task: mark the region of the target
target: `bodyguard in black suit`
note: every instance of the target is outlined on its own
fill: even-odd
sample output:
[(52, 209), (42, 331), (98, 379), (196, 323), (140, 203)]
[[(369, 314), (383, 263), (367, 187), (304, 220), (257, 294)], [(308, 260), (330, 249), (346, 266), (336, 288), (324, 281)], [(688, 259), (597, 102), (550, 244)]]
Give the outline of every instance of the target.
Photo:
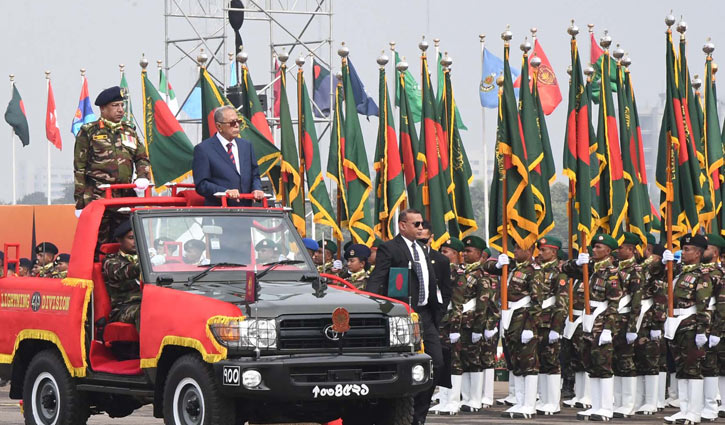
[[(425, 351), (432, 359), (433, 363), (434, 377), (439, 377), (443, 362), (439, 332), (435, 321), (443, 301), (439, 296), (436, 273), (430, 260), (423, 247), (418, 241), (422, 227), (423, 221), (421, 213), (412, 209), (401, 211), (398, 219), (399, 233), (393, 240), (383, 243), (378, 249), (375, 269), (371, 275), (366, 287), (367, 291), (387, 296), (389, 271), (391, 267), (400, 267), (409, 269), (408, 286), (411, 306), (420, 317), (421, 329), (424, 341)], [(424, 424), (434, 387), (430, 389), (419, 393), (415, 396), (413, 424)]]
[(437, 313), (435, 323), (439, 329), (442, 318), (446, 311), (451, 299), (453, 288), (453, 283), (451, 280), (450, 260), (439, 251), (431, 249), (431, 239), (434, 239), (430, 222), (424, 220), (419, 238), (419, 242), (424, 246), (424, 250), (429, 257), (436, 276), (438, 289), (442, 299), (441, 307)]

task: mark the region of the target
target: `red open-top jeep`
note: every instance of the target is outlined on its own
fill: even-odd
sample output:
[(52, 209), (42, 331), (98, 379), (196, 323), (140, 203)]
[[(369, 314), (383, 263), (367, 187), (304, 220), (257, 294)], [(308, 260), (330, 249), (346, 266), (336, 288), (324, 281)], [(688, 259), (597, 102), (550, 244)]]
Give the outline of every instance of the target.
[[(422, 353), (416, 317), (404, 303), (328, 283), (318, 274), (285, 210), (265, 205), (243, 208), (206, 207), (194, 190), (174, 191), (171, 197), (107, 198), (92, 202), (80, 215), (66, 279), (9, 276), (0, 280), (0, 378), (11, 379), (10, 398), (22, 399), (26, 424), (63, 425), (85, 424), (91, 414), (106, 412), (112, 417), (127, 416), (142, 405), (153, 403), (154, 415), (169, 424), (233, 424), (296, 421), (327, 421), (341, 416), (345, 423), (407, 424), (412, 421), (412, 396), (432, 385), (430, 357)], [(142, 271), (139, 281), (142, 291), (140, 331), (130, 324), (109, 321), (111, 306), (101, 267), (105, 256), (118, 250), (118, 244), (97, 245), (98, 228), (106, 209), (129, 209)], [(279, 246), (274, 258), (263, 258), (256, 245), (265, 238)], [(201, 257), (190, 260), (183, 243), (196, 238), (204, 247)], [(6, 246), (6, 265), (17, 260), (17, 247)]]

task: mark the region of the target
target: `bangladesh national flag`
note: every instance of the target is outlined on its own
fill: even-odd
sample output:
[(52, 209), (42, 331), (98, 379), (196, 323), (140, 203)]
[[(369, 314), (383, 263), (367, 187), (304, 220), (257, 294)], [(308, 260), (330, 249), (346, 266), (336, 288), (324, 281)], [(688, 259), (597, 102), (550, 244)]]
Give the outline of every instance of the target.
[(406, 87), (407, 79), (405, 75), (398, 72), (396, 79), (396, 92), (401, 93), (399, 112), (400, 133), (400, 157), (402, 162), (406, 188), (408, 201), (408, 207), (424, 212), (423, 195), (423, 190), (425, 183), (425, 156), (420, 150), (419, 141), (413, 118), (410, 114), (410, 105), (408, 91)]
[(695, 141), (687, 129), (691, 128), (688, 107), (684, 104), (688, 99), (682, 98), (678, 86), (674, 47), (671, 30), (668, 29), (666, 43), (666, 101), (659, 138), (659, 142), (656, 177), (657, 184), (661, 191), (660, 211), (665, 223), (662, 234), (667, 230), (666, 211), (668, 198), (672, 203), (672, 231), (674, 241), (686, 234), (695, 234), (700, 226), (699, 214), (704, 204), (702, 189), (699, 183), (699, 164), (696, 157)]
[(348, 228), (354, 242), (371, 246), (375, 237), (373, 229), (373, 213), (365, 205), (372, 192), (372, 186), (363, 136), (358, 116), (350, 67), (347, 59), (343, 59), (343, 64), (342, 68), (345, 105), (344, 144), (341, 150), (344, 154), (343, 158), (343, 169), (345, 181), (344, 199), (348, 221)]
[(298, 70), (298, 107), (301, 132), (300, 136), (301, 156), (304, 160), (304, 167), (307, 178), (308, 196), (313, 212), (313, 222), (331, 227), (336, 239), (342, 240), (342, 233), (337, 223), (336, 217), (324, 182), (320, 159), (320, 153), (311, 104), (301, 66)]
[[(267, 176), (275, 185), (279, 178), (274, 176), (280, 176), (280, 151), (272, 144), (257, 130), (253, 126), (249, 120), (242, 115), (238, 114), (240, 121), (240, 138), (250, 141), (257, 160), (260, 176)], [(201, 94), (202, 128), (202, 138), (206, 139), (214, 135), (217, 131), (213, 115), (214, 108), (224, 105), (231, 105), (230, 101), (223, 95), (205, 68), (202, 68), (199, 83)]]
[(15, 84), (13, 82), (12, 87), (12, 96), (5, 113), (5, 121), (12, 127), (13, 131), (18, 137), (22, 143), (23, 147), (29, 145), (29, 127), (23, 101)]
[(704, 126), (703, 131), (706, 157), (708, 166), (707, 171), (707, 177), (712, 190), (711, 195), (711, 199), (715, 215), (711, 223), (711, 232), (725, 235), (725, 215), (722, 208), (724, 186), (722, 173), (724, 164), (723, 157), (723, 144), (719, 126), (719, 119), (718, 115), (714, 79), (712, 71), (712, 56), (708, 55), (706, 62), (705, 85), (705, 93)]
[(448, 229), (449, 221), (454, 219), (455, 215), (450, 203), (449, 192), (453, 190), (449, 172), (449, 155), (447, 141), (443, 133), (441, 125), (437, 118), (435, 103), (435, 98), (431, 85), (430, 76), (428, 68), (427, 58), (424, 53), (421, 58), (422, 64), (422, 115), (420, 135), (421, 145), (421, 151), (425, 153), (426, 167), (427, 202), (424, 193), (424, 204), (427, 210), (425, 216), (430, 221), (434, 238), (432, 242), (432, 247), (437, 250), (441, 244), (451, 238)]
[(337, 197), (336, 201), (339, 221), (341, 229), (348, 227), (347, 215), (345, 204), (345, 191), (346, 187), (345, 174), (343, 171), (343, 166), (345, 139), (344, 130), (345, 127), (343, 111), (344, 105), (344, 92), (342, 82), (339, 79), (335, 89), (335, 100), (333, 106), (333, 118), (330, 135), (330, 144), (328, 156), (327, 176), (335, 182), (337, 187)]
[(300, 172), (297, 145), (292, 122), (287, 95), (286, 73), (287, 69), (286, 64), (282, 62), (280, 74), (281, 81), (280, 98), (281, 158), (281, 177), (280, 192), (284, 205), (291, 208), (290, 216), (298, 232), (302, 237), (306, 237), (306, 230), (304, 188), (302, 184)]
[(408, 69), (401, 73), (397, 68), (397, 64), (402, 61), (396, 50), (395, 54), (396, 76), (396, 81), (399, 81), (402, 74), (405, 84), (396, 84), (395, 97), (395, 107), (401, 107), (401, 93), (404, 91), (408, 96), (408, 113), (414, 123), (420, 122), (422, 111), (422, 97), (421, 90), (412, 73)]
[(242, 98), (246, 100), (241, 110), (242, 114), (250, 120), (252, 124), (270, 143), (274, 143), (272, 134), (256, 90), (252, 81), (250, 73), (246, 64), (243, 64), (241, 70), (241, 82)]
[[(529, 180), (535, 204), (537, 229), (539, 237), (545, 236), (553, 227), (554, 223), (549, 186), (551, 180), (555, 179), (553, 168), (553, 160), (547, 130), (545, 124), (545, 118), (538, 97), (534, 97), (537, 87), (535, 76), (532, 85), (522, 83), (519, 94), (519, 110), (526, 155), (528, 159)], [(521, 81), (529, 81), (529, 73), (528, 54), (524, 53), (522, 66)]]
[(379, 105), (380, 110), (377, 141), (374, 162), (376, 172), (375, 187), (375, 209), (374, 226), (375, 234), (385, 241), (391, 239), (395, 236), (394, 213), (405, 199), (405, 183), (394, 124), (394, 120), (389, 97), (385, 69), (381, 67), (379, 81)]
[(449, 222), (449, 229), (450, 235), (462, 239), (477, 230), (478, 226), (475, 220), (471, 196), (469, 188), (473, 181), (473, 175), (457, 124), (458, 110), (452, 88), (450, 73), (450, 69), (445, 69), (444, 74), (444, 84), (440, 99), (441, 113), (441, 124), (449, 155), (450, 163), (448, 175), (453, 187), (450, 193), (450, 201), (454, 214), (454, 219)]
[[(509, 45), (504, 45), (504, 84), (500, 91), (496, 151), (495, 149), (496, 160), (490, 194), (489, 227), (490, 245), (499, 251), (503, 251), (503, 242), (504, 232), (520, 247), (526, 249), (534, 245), (538, 237), (538, 229), (534, 198), (531, 188), (529, 176), (529, 161), (521, 131), (521, 126), (509, 63)], [(513, 245), (509, 243), (507, 255), (513, 255)], [(507, 222), (503, 220), (504, 207), (507, 213)], [(506, 192), (504, 196), (504, 177)]]
[[(579, 246), (588, 246), (592, 235), (592, 216), (591, 212), (592, 202), (592, 188), (590, 152), (591, 144), (595, 142), (594, 138), (590, 138), (591, 114), (589, 91), (585, 86), (576, 38), (571, 39), (571, 63), (572, 71), (569, 85), (568, 108), (563, 159), (563, 173), (569, 178), (571, 195), (573, 199), (572, 218), (572, 227), (574, 231), (575, 248), (579, 249)], [(584, 233), (585, 240), (581, 243), (578, 234)]]
[(150, 160), (153, 179), (157, 184), (157, 191), (165, 190), (166, 184), (183, 180), (191, 175), (193, 154), (193, 146), (166, 103), (148, 78), (146, 71), (142, 71), (142, 93), (144, 101), (144, 119), (146, 142)]

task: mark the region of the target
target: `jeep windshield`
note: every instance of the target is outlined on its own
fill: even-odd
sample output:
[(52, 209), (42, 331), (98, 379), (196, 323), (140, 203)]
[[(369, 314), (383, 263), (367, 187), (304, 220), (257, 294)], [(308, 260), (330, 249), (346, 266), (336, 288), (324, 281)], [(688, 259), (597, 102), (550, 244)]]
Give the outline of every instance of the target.
[(210, 269), (199, 281), (234, 281), (245, 280), (247, 271), (259, 271), (265, 269), (265, 264), (294, 259), (300, 262), (286, 261), (267, 276), (268, 280), (299, 278), (291, 275), (316, 273), (316, 269), (291, 222), (281, 213), (262, 216), (237, 210), (210, 211), (191, 211), (187, 210), (161, 211), (137, 211), (144, 235), (137, 235), (139, 254), (145, 258), (144, 267), (150, 282), (165, 281), (186, 282), (188, 278)]

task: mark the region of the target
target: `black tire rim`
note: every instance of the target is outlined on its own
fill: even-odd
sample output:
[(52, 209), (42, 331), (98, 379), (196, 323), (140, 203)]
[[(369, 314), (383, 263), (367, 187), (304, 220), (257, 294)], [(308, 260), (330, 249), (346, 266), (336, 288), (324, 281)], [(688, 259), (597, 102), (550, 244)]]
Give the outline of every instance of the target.
[(174, 396), (174, 414), (176, 423), (182, 425), (201, 425), (204, 421), (204, 396), (198, 383), (194, 380), (190, 378), (185, 378), (177, 385)]
[(45, 425), (52, 425), (56, 423), (58, 418), (60, 401), (59, 389), (55, 378), (47, 372), (42, 372), (36, 379), (33, 388), (33, 415), (36, 421)]

